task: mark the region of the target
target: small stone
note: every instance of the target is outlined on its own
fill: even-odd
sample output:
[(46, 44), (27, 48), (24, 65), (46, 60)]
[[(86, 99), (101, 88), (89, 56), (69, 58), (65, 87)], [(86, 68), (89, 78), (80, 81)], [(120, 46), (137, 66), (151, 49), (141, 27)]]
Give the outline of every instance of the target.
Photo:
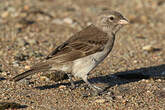
[(140, 34), (135, 36), (137, 37), (135, 38), (142, 39), (146, 39), (146, 37)]
[(27, 65), (26, 67), (25, 65), (25, 69), (30, 69), (30, 66)]
[(14, 67), (18, 67), (19, 66), (19, 62), (17, 61), (13, 61), (15, 62), (12, 62)]
[(142, 23), (147, 23), (148, 21), (148, 20), (147, 16), (141, 16), (140, 19)]
[(14, 13), (15, 11), (16, 13), (16, 9), (13, 7), (8, 7), (7, 11), (10, 12)]
[(4, 53), (4, 51), (2, 50), (0, 50), (0, 55), (3, 55)]
[(135, 15), (131, 15), (131, 13), (128, 17), (130, 22), (133, 23), (136, 21), (136, 16)]
[(150, 82), (148, 81), (150, 80), (145, 80), (146, 83)]
[(50, 81), (48, 80), (50, 79), (45, 76), (40, 76), (40, 80), (43, 81)]
[(91, 22), (88, 22), (87, 25), (88, 26), (92, 24)]
[(104, 99), (98, 99), (94, 101), (97, 103), (103, 103), (107, 101)]
[(59, 85), (59, 89), (63, 89), (67, 87), (65, 85), (61, 85), (60, 87)]
[(151, 84), (147, 84), (147, 87), (151, 87), (153, 85)]
[(148, 91), (147, 89), (147, 93), (150, 93), (149, 89)]
[(116, 96), (117, 99), (122, 99), (124, 97), (120, 96)]
[(27, 13), (20, 13), (20, 15), (18, 16), (22, 17), (26, 17), (27, 15)]
[(34, 39), (30, 39), (27, 41), (31, 44), (36, 44), (38, 42)]
[(64, 18), (64, 20), (63, 21), (68, 24), (73, 24), (73, 20), (70, 18)]
[(146, 82), (146, 79), (143, 79), (140, 81), (145, 82)]
[(6, 73), (5, 71), (1, 73), (2, 75), (6, 76), (7, 75), (7, 71)]
[(138, 63), (138, 61), (136, 60), (132, 61), (135, 63)]
[(165, 88), (162, 88), (163, 91), (165, 91)]
[(23, 24), (18, 23), (14, 26), (17, 28), (22, 28), (23, 26)]
[(8, 17), (9, 13), (10, 12), (6, 11), (2, 13), (1, 16), (3, 18), (4, 18)]
[(25, 5), (24, 8), (24, 10), (27, 10), (25, 11), (29, 10), (29, 6), (27, 5)]
[[(70, 94), (70, 91), (66, 90), (65, 89), (65, 94)], [(62, 87), (62, 89), (63, 89), (63, 88)]]
[(156, 81), (160, 82), (163, 80), (159, 79)]
[(54, 19), (52, 22), (56, 24), (60, 24), (59, 25), (63, 24), (63, 21), (59, 19)]
[(154, 48), (153, 49), (152, 45), (147, 45), (142, 48), (144, 51), (148, 51), (148, 52), (153, 50)]

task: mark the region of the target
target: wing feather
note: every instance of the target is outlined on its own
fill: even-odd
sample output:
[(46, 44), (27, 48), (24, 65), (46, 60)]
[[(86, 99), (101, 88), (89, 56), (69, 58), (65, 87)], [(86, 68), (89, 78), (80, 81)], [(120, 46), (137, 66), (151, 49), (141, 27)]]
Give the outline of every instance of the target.
[(108, 40), (107, 33), (105, 33), (103, 32), (93, 25), (88, 26), (88, 27), (72, 36), (72, 37), (62, 44), (56, 48), (53, 52), (48, 55), (46, 59), (49, 60), (56, 60), (58, 62), (66, 62), (75, 60), (101, 51), (105, 48), (104, 47)]

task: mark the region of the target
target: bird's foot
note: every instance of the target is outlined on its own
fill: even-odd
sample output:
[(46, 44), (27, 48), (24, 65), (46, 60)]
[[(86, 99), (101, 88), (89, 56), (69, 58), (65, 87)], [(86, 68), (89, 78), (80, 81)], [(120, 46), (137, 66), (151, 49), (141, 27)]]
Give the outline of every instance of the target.
[(73, 90), (77, 87), (76, 86), (75, 84), (71, 84), (70, 87), (71, 90)]
[(78, 86), (76, 84), (72, 83), (68, 85), (67, 88), (70, 88), (68, 89), (73, 90), (77, 88)]
[(92, 95), (96, 96), (97, 95), (101, 95), (104, 91), (104, 89), (97, 86), (93, 85), (91, 89), (93, 90), (93, 91)]

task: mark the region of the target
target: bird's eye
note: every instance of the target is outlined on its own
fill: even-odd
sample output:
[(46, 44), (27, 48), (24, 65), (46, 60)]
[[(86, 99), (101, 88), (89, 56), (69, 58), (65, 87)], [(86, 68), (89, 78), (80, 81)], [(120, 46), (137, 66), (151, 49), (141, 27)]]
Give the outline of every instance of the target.
[(108, 18), (112, 21), (114, 20), (114, 17), (112, 16)]

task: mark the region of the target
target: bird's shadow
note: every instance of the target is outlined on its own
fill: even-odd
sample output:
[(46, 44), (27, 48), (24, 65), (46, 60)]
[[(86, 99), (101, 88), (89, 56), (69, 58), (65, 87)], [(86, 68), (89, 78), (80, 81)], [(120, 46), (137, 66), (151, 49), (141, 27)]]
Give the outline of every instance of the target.
[[(112, 87), (116, 85), (120, 85), (129, 83), (134, 82), (136, 82), (143, 79), (151, 79), (149, 78), (158, 79), (165, 79), (165, 64), (163, 64), (161, 65), (148, 67), (132, 70), (125, 71), (119, 72), (113, 74), (111, 73), (107, 75), (97, 76), (99, 77), (90, 78), (89, 81), (96, 83), (104, 83), (109, 86), (105, 88), (107, 88)], [(54, 88), (58, 88), (61, 85), (70, 85), (70, 83), (61, 83), (59, 84), (47, 85), (35, 87), (38, 89), (42, 90)], [(83, 81), (81, 80), (73, 82), (76, 84), (80, 84), (79, 85), (83, 83)]]
[(18, 103), (14, 102), (0, 102), (0, 110), (7, 110), (12, 109), (10, 110), (21, 109), (29, 107), (26, 105), (22, 105)]

